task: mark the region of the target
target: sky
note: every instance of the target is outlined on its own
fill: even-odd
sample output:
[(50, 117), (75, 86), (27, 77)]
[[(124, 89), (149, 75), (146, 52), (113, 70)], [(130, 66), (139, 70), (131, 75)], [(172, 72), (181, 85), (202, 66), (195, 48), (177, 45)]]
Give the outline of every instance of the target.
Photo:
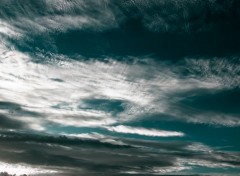
[(0, 0), (0, 173), (6, 172), (11, 175), (57, 176), (102, 175), (117, 176), (144, 175), (239, 175), (240, 171), (240, 27), (240, 1), (236, 0), (36, 0)]

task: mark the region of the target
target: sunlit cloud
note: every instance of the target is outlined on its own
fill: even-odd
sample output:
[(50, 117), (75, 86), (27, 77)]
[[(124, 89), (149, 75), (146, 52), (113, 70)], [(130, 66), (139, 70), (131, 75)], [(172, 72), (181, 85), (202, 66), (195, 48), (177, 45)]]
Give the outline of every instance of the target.
[(107, 127), (106, 128), (110, 131), (121, 133), (134, 134), (147, 136), (160, 137), (179, 137), (184, 136), (184, 133), (180, 132), (170, 131), (159, 130), (153, 129), (149, 129), (138, 127), (132, 127), (120, 125), (119, 126)]
[[(3, 101), (18, 103), (21, 107), (22, 111), (13, 110), (13, 116), (20, 116), (26, 117), (21, 120), (28, 122), (29, 126), (43, 131), (45, 123), (51, 122), (71, 126), (105, 126), (130, 120), (147, 113), (163, 113), (178, 117), (178, 119), (196, 123), (222, 124), (229, 126), (236, 126), (240, 124), (238, 118), (233, 115), (210, 113), (200, 113), (189, 115), (183, 113), (190, 108), (179, 104), (173, 105), (182, 99), (179, 95), (185, 96), (185, 92), (191, 91), (198, 89), (212, 90), (214, 91), (228, 88), (229, 84), (225, 84), (225, 79), (230, 80), (225, 76), (219, 75), (217, 80), (207, 76), (204, 81), (198, 77), (187, 79), (183, 79), (179, 77), (165, 64), (156, 64), (154, 61), (146, 62), (147, 67), (137, 63), (129, 65), (123, 62), (115, 61), (111, 58), (108, 58), (108, 62), (92, 61), (86, 61), (80, 62), (72, 60), (63, 55), (52, 55), (52, 62), (42, 64), (33, 62), (31, 57), (15, 50), (9, 51), (6, 49), (2, 51), (3, 56), (0, 67), (1, 87), (1, 91), (0, 96)], [(117, 100), (122, 102), (123, 110), (113, 114), (105, 109), (110, 108), (112, 100)], [(110, 100), (108, 105), (97, 104), (91, 107), (86, 107), (86, 100), (91, 100), (96, 101), (101, 99)], [(149, 78), (148, 70), (150, 67), (153, 75)], [(196, 63), (191, 69), (196, 71)], [(28, 114), (23, 112), (32, 112), (32, 117)], [(213, 116), (217, 118), (208, 118), (208, 116)], [(121, 117), (116, 120), (115, 116)], [(180, 68), (176, 67), (177, 72)], [(37, 114), (38, 119), (34, 118)], [(103, 106), (99, 109), (97, 106)], [(208, 75), (211, 73), (204, 72)]]
[(1, 162), (0, 163), (0, 172), (8, 172), (6, 173), (18, 176), (26, 174), (27, 175), (34, 175), (45, 174), (54, 175), (59, 172), (58, 171), (45, 169), (40, 167), (33, 167), (29, 165), (21, 164), (12, 164)]

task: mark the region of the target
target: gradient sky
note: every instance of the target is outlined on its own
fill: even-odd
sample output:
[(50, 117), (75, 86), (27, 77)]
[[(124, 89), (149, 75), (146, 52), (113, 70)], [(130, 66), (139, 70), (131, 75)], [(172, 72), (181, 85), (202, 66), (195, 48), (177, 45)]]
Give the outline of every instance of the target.
[(111, 176), (130, 175), (240, 175), (240, 29), (240, 0), (235, 0), (0, 0), (0, 171), (19, 175), (24, 174), (40, 176), (76, 176), (107, 175)]

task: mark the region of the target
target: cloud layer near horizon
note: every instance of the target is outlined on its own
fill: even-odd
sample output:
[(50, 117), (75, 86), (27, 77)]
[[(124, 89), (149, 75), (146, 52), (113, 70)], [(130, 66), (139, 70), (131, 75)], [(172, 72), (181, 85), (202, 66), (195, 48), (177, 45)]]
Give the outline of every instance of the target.
[[(24, 172), (28, 174), (68, 175), (76, 175), (83, 174), (92, 175), (106, 173), (113, 175), (121, 175), (133, 173), (160, 174), (193, 173), (195, 167), (199, 166), (208, 168), (211, 173), (219, 171), (222, 167), (229, 172), (232, 168), (233, 173), (238, 171), (239, 159), (238, 153), (221, 152), (199, 143), (176, 141), (155, 142), (140, 140), (132, 140), (121, 138), (112, 138), (109, 136), (105, 136), (109, 141), (102, 141), (96, 138), (97, 134), (91, 136), (93, 138), (66, 136), (56, 136), (29, 134), (10, 132), (2, 132), (1, 137), (1, 165), (0, 169), (5, 169), (11, 174)], [(115, 140), (119, 140), (123, 143), (116, 143)], [(12, 166), (6, 163), (14, 163)], [(19, 170), (15, 171), (17, 167)]]

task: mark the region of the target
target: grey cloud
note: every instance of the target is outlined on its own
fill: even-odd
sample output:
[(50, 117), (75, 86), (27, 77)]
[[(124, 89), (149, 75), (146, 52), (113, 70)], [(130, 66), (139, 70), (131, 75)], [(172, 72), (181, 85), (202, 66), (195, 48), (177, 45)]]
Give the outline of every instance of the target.
[(8, 112), (8, 114), (11, 114), (13, 116), (26, 116), (35, 117), (39, 117), (42, 115), (40, 114), (32, 111), (26, 110), (23, 108), (21, 107), (25, 107), (21, 105), (16, 103), (10, 102), (8, 102), (0, 101), (0, 109), (4, 110)]
[(120, 145), (109, 143), (103, 143), (97, 140), (83, 140), (76, 138), (69, 138), (63, 135), (59, 136), (50, 135), (44, 134), (46, 135), (35, 134), (37, 133), (29, 134), (25, 133), (20, 131), (21, 132), (13, 132), (1, 131), (1, 136), (2, 141), (9, 142), (22, 142), (45, 143), (62, 145), (71, 146), (82, 146), (86, 147), (95, 146), (106, 148), (131, 148), (131, 146), (125, 145)]
[[(62, 166), (68, 167), (74, 169), (81, 168), (90, 172), (103, 173), (105, 172), (116, 173), (127, 168), (138, 167), (144, 167), (151, 166), (156, 164), (165, 166), (172, 165), (172, 163), (169, 158), (159, 160), (155, 157), (151, 157), (147, 156), (143, 157), (140, 156), (145, 154), (137, 149), (127, 147), (118, 146), (109, 148), (107, 143), (103, 144), (100, 151), (97, 142), (92, 141), (84, 140), (80, 142), (79, 140), (74, 140), (76, 144), (72, 145), (67, 143), (59, 145), (49, 145), (54, 143), (54, 141), (45, 141), (44, 138), (45, 137), (38, 139), (38, 143), (34, 142), (29, 143), (30, 139), (19, 140), (19, 135), (14, 137), (11, 143), (1, 140), (1, 149), (7, 152), (2, 153), (0, 157), (2, 161), (10, 161), (14, 163), (22, 162), (31, 164), (36, 165), (43, 165), (53, 166), (57, 167)], [(71, 139), (63, 138), (58, 139), (61, 140), (68, 140), (73, 141)], [(4, 139), (13, 137), (8, 136), (7, 138), (5, 135)], [(69, 146), (72, 149), (69, 152)], [(22, 152), (18, 152), (19, 149)], [(5, 150), (9, 150), (9, 152)]]
[[(238, 1), (234, 0), (226, 1), (209, 0), (205, 1), (194, 0), (188, 1), (187, 0), (181, 1), (170, 0), (170, 1), (165, 0), (161, 1), (155, 0), (151, 0), (146, 2), (141, 0), (135, 1), (137, 0), (130, 1), (122, 0), (118, 1), (104, 0), (98, 2), (90, 0), (84, 0), (76, 1), (78, 0), (66, 1), (68, 0), (54, 1), (42, 0), (34, 2), (28, 0), (24, 4), (20, 1), (11, 1), (3, 0), (1, 4), (1, 16), (4, 18), (33, 17), (39, 17), (55, 15), (61, 16), (65, 15), (76, 16), (74, 15), (85, 16), (89, 16), (103, 22), (105, 20), (111, 24), (114, 24), (114, 22), (123, 21), (128, 18), (142, 18), (143, 23), (152, 30), (170, 31), (177, 30), (193, 30), (203, 30), (207, 28), (212, 28), (212, 26), (219, 23), (235, 25), (237, 26), (239, 14)], [(217, 20), (224, 16), (221, 20)]]
[[(115, 145), (103, 143), (93, 140), (84, 140), (77, 138), (72, 138), (55, 136), (43, 135), (8, 132), (1, 132), (1, 145), (0, 150), (5, 152), (0, 152), (1, 161), (13, 163), (24, 163), (46, 168), (60, 171), (68, 175), (72, 175), (82, 173), (102, 174), (107, 172), (111, 175), (119, 174), (123, 171), (130, 170), (137, 172), (145, 172), (155, 167), (164, 168), (178, 167), (180, 163), (184, 165), (190, 161), (193, 165), (197, 159), (201, 164), (210, 163), (214, 163), (216, 168), (217, 167), (225, 164), (225, 168), (230, 167), (238, 167), (240, 163), (237, 153), (223, 152), (211, 150), (212, 151), (199, 150), (199, 148), (193, 149), (188, 148), (195, 143), (191, 142), (176, 141), (154, 142), (141, 140), (121, 139), (130, 146)], [(149, 172), (149, 174), (154, 174), (154, 172)], [(102, 150), (98, 150), (100, 146)]]
[(3, 114), (0, 114), (0, 128), (5, 129), (22, 129), (26, 127), (26, 125), (22, 122), (12, 118), (10, 118), (7, 116)]

